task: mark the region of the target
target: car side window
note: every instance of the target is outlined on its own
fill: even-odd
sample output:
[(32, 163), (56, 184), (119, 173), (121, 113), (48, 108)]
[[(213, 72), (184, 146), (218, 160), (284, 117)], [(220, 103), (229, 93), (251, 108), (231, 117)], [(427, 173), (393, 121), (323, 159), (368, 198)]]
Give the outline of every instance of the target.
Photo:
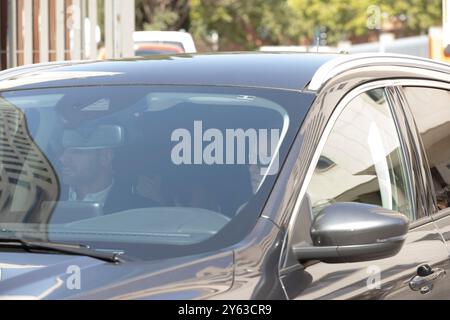
[(345, 202), (356, 202), (376, 205), (405, 214), (412, 221), (414, 217), (408, 171), (395, 122), (384, 89), (376, 89), (357, 96), (353, 101), (346, 106), (336, 122), (325, 145), (308, 189), (308, 194), (313, 216), (315, 216), (326, 207), (334, 203)]
[(414, 116), (425, 149), (436, 194), (438, 209), (442, 210), (450, 208), (450, 91), (429, 88), (409, 87), (404, 88), (410, 108)]

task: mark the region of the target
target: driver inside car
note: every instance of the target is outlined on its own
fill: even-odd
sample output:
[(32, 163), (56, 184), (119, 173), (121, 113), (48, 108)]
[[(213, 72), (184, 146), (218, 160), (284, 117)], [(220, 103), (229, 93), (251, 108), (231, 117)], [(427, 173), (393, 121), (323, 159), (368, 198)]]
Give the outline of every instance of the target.
[(62, 167), (61, 172), (62, 187), (60, 201), (77, 202), (87, 202), (99, 204), (103, 209), (103, 214), (110, 214), (138, 208), (154, 207), (155, 203), (134, 194), (132, 186), (115, 179), (114, 162), (116, 150), (123, 145), (123, 128), (116, 126), (100, 126), (95, 128), (85, 129), (65, 130), (63, 137), (63, 151), (59, 159)]

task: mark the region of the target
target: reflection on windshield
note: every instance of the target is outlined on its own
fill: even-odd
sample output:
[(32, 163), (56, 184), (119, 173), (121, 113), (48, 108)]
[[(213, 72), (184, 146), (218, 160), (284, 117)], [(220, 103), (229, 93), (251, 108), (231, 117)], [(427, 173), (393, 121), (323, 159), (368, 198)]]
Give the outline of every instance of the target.
[(59, 190), (58, 179), (51, 165), (44, 155), (34, 142), (29, 134), (24, 115), (19, 109), (4, 99), (0, 97), (0, 160), (1, 164), (0, 191), (0, 208), (1, 212), (0, 223), (18, 223), (23, 222), (41, 224), (47, 223), (53, 210), (53, 206), (41, 206), (45, 202), (55, 202), (58, 198)]
[(304, 114), (290, 114), (287, 109), (298, 110), (299, 97), (298, 93), (262, 89), (210, 88), (197, 92), (198, 88), (173, 88), (138, 86), (118, 87), (59, 88), (5, 92), (0, 95), (0, 160), (2, 164), (0, 187), (0, 229), (8, 230), (24, 237), (49, 241), (94, 244), (114, 243), (114, 248), (127, 251), (126, 244), (140, 244), (193, 245), (215, 237), (223, 230), (227, 230), (225, 238), (229, 241), (254, 224), (261, 212), (289, 146), (284, 140), (293, 141)]

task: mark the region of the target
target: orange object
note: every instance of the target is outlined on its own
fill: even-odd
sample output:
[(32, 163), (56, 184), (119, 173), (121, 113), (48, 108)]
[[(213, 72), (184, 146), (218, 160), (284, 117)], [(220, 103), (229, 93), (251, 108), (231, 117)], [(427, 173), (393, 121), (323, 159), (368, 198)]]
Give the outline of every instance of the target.
[(436, 60), (444, 61), (446, 62), (450, 62), (450, 55), (446, 55), (445, 51), (444, 42), (444, 38), (443, 29), (441, 28), (430, 28), (429, 37), (430, 38), (429, 42), (429, 46), (430, 58)]
[(159, 54), (177, 54), (184, 53), (184, 50), (178, 46), (174, 44), (162, 43), (141, 43), (136, 45), (135, 51), (135, 55), (138, 56), (143, 56)]

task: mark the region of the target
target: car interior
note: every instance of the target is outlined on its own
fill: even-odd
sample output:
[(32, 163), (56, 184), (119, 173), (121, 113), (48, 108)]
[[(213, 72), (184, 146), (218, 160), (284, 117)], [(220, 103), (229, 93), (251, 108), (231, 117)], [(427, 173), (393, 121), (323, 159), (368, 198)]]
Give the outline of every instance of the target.
[[(179, 244), (181, 235), (188, 233), (190, 241), (201, 240), (216, 233), (242, 212), (258, 192), (265, 178), (262, 173), (262, 163), (251, 164), (247, 153), (244, 165), (237, 163), (237, 144), (234, 140), (234, 162), (229, 164), (211, 165), (203, 164), (177, 165), (173, 162), (172, 151), (177, 142), (171, 140), (174, 130), (183, 129), (192, 132), (191, 143), (195, 145), (194, 122), (201, 121), (204, 132), (211, 128), (223, 133), (225, 141), (227, 130), (268, 130), (286, 130), (286, 115), (282, 113), (282, 108), (267, 100), (250, 97), (196, 94), (189, 93), (173, 98), (170, 93), (154, 94), (142, 89), (125, 98), (118, 90), (86, 90), (81, 98), (76, 90), (62, 88), (60, 93), (48, 97), (48, 105), (38, 106), (26, 101), (37, 100), (32, 97), (18, 101), (29, 107), (23, 109), (29, 136), (45, 157), (48, 165), (58, 179), (59, 194), (55, 192), (37, 202), (35, 209), (42, 213), (39, 219), (23, 221), (19, 219), (2, 221), (6, 223), (39, 223), (57, 230), (56, 234), (76, 232), (77, 237), (82, 237), (83, 232), (88, 232), (87, 238), (92, 236), (89, 231), (120, 232), (123, 236), (130, 234), (129, 241), (133, 241), (132, 233), (146, 230), (156, 236), (152, 241), (158, 242), (157, 233), (179, 235), (165, 240)], [(143, 199), (137, 203), (128, 203), (107, 213), (105, 207), (95, 202), (67, 200), (61, 193), (67, 188), (62, 179), (62, 164), (60, 158), (65, 149), (85, 149), (110, 148), (114, 153), (112, 166), (115, 184), (121, 185), (138, 199)], [(118, 194), (116, 203), (125, 201)], [(250, 142), (246, 141), (246, 150), (250, 151)], [(39, 197), (37, 192), (32, 198)], [(203, 141), (203, 147), (209, 143)], [(224, 152), (223, 161), (227, 159)]]

